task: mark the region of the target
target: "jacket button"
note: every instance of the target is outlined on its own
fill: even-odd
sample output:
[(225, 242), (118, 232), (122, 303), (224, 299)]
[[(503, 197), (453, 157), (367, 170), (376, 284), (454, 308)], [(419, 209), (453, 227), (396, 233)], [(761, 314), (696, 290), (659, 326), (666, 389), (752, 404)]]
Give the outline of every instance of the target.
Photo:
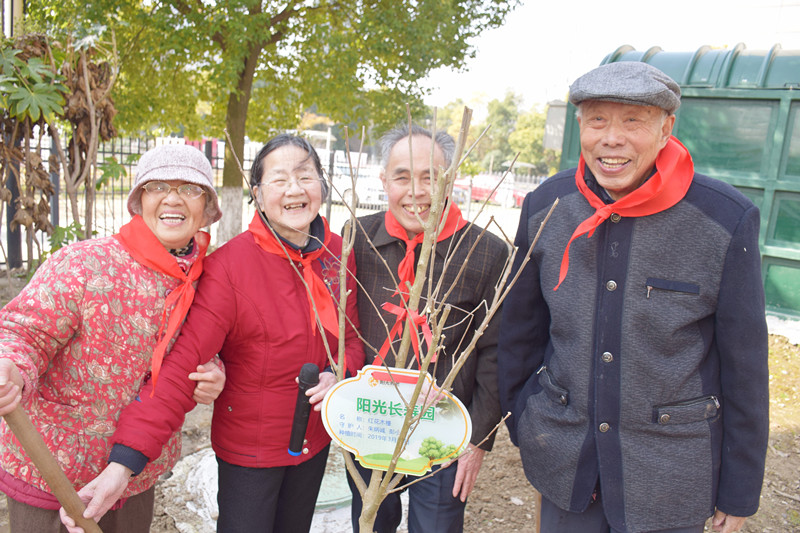
[(230, 413), (232, 410), (232, 406), (228, 405), (230, 406), (227, 406), (227, 409)]
[(562, 405), (567, 405), (567, 397), (564, 393), (559, 396), (559, 400)]
[(617, 289), (617, 283), (613, 280), (609, 280), (606, 284), (606, 289), (609, 291), (613, 291)]
[(606, 363), (609, 363), (613, 361), (613, 355), (609, 352), (604, 352), (601, 357), (602, 361)]
[(604, 422), (599, 425), (599, 431), (603, 433), (609, 431), (610, 427), (610, 425), (609, 424)]
[(659, 421), (661, 424), (665, 424), (669, 422), (670, 418), (671, 418), (669, 414), (663, 414), (659, 417)]
[(614, 223), (618, 223), (621, 219), (621, 216), (617, 213), (612, 213), (610, 216), (610, 220)]
[(303, 454), (307, 454), (309, 453), (309, 449), (307, 448), (303, 448), (302, 451)]

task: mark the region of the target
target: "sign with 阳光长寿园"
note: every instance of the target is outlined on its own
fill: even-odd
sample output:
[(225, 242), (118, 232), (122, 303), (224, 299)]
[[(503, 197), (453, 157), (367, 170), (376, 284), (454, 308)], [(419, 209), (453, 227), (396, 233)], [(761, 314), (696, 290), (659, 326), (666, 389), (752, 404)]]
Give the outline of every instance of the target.
[(418, 425), (408, 434), (405, 448), (397, 463), (395, 472), (420, 476), (431, 470), (432, 465), (452, 460), (466, 448), (472, 433), (471, 420), (464, 405), (452, 395), (437, 388), (429, 374), (425, 375), (422, 391), (415, 406), (409, 403), (419, 378), (419, 371), (368, 365), (361, 369), (356, 377), (343, 380), (330, 389), (323, 401), (322, 417), (325, 428), (334, 441), (354, 454), (361, 465), (372, 469), (387, 470), (398, 440), (407, 411), (410, 407), (414, 415), (422, 413)]

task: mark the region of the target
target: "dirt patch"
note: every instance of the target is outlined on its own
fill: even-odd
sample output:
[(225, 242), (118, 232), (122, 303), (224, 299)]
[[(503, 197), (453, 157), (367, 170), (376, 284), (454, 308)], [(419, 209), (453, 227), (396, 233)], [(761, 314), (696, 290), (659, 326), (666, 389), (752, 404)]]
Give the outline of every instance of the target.
[[(743, 531), (747, 533), (800, 533), (800, 403), (800, 346), (790, 344), (785, 337), (772, 335), (770, 339), (770, 375), (771, 429), (764, 485), (759, 512), (748, 520)], [(535, 515), (535, 492), (524, 476), (518, 450), (509, 441), (507, 432), (504, 427), (500, 429), (493, 452), (487, 454), (474, 491), (467, 506), (465, 529), (466, 533), (532, 532)], [(186, 502), (165, 493), (162, 489), (166, 482), (158, 482), (155, 515), (152, 529), (153, 533), (186, 533), (186, 521), (180, 530), (172, 517), (182, 514), (181, 521), (190, 520), (181, 510), (185, 510)], [(187, 455), (209, 446), (210, 407), (198, 406), (187, 418), (183, 431), (184, 440), (183, 453)], [(5, 500), (0, 498), (0, 532), (8, 532)]]

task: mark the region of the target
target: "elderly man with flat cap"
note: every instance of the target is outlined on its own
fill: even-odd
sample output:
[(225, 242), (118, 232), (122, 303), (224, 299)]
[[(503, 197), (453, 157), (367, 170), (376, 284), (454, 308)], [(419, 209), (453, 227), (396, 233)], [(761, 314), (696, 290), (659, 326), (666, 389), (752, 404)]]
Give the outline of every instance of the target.
[[(660, 70), (639, 61), (606, 64), (582, 76), (570, 87), (570, 101), (578, 107), (581, 153), (578, 166), (549, 178), (525, 199), (515, 243), (519, 250), (513, 272), (521, 275), (504, 304), (499, 344), (499, 391), (512, 441), (519, 446), (527, 479), (542, 493), (542, 531), (548, 533), (642, 532), (701, 533), (709, 516), (716, 531), (737, 532), (758, 507), (768, 435), (767, 333), (758, 244), (759, 210), (731, 186), (695, 172), (689, 151), (671, 134), (680, 102), (680, 87)], [(554, 199), (560, 200), (526, 264), (521, 263)]]

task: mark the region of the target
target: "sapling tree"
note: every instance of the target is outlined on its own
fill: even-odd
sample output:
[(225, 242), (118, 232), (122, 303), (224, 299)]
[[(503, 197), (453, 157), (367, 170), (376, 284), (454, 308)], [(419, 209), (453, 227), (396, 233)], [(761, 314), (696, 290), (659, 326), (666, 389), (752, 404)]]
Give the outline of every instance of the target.
[[(468, 154), (464, 147), (472, 111), (465, 109), (454, 157), (450, 167), (431, 175), (431, 205), (427, 220), (418, 220), (425, 231), (413, 284), (406, 287), (408, 296), (401, 301), (405, 311), (405, 324), (399, 349), (392, 348), (396, 368), (412, 368), (417, 359), (408, 357), (415, 335), (417, 347), (424, 344), (413, 317), (420, 316), (426, 320), (432, 333), (424, 352), (419, 354), (418, 378), (412, 394), (404, 398), (395, 382), (395, 388), (406, 408), (402, 428), (399, 433), (386, 471), (374, 470), (368, 483), (364, 482), (355, 467), (352, 456), (343, 450), (346, 465), (362, 497), (363, 505), (358, 527), (363, 533), (372, 531), (378, 508), (387, 495), (405, 488), (400, 484), (405, 476), (396, 472), (398, 461), (409, 445), (410, 438), (417, 429), (426, 407), (435, 405), (441, 397), (441, 391), (449, 391), (456, 377), (474, 351), (477, 343), (499, 310), (502, 302), (515, 280), (507, 278), (516, 252), (512, 252), (496, 285), (491, 301), (481, 302), (479, 309), (458, 310), (467, 314), (469, 320), (476, 319), (476, 324), (458, 343), (458, 353), (451, 354), (454, 363), (436, 391), (427, 387), (426, 373), (435, 374), (436, 356), (441, 350), (446, 333), (445, 324), (454, 309), (447, 303), (449, 294), (460, 280), (464, 271), (464, 264), (453, 264), (452, 255), (460, 246), (464, 246), (463, 237), (452, 244), (445, 254), (444, 269), (456, 271), (454, 280), (445, 284), (443, 275), (433, 276), (433, 259), (437, 245), (442, 246), (437, 240), (441, 227), (442, 214), (447, 212), (449, 198), (458, 169)], [(352, 212), (343, 234), (343, 255), (340, 264), (346, 265), (360, 221), (355, 217), (354, 206), (344, 202)], [(343, 277), (349, 274), (342, 269), (337, 297), (341, 332), (340, 339), (344, 338), (346, 300), (356, 296), (347, 292)], [(449, 454), (442, 451), (446, 444), (427, 440), (423, 446), (425, 455), (439, 459)], [(337, 366), (330, 351), (330, 364), (335, 368), (339, 379), (343, 379), (342, 356)], [(393, 270), (384, 260), (384, 265), (391, 278), (398, 284)], [(390, 326), (384, 320), (383, 325), (388, 339), (390, 333)], [(474, 249), (473, 243), (466, 256), (468, 261)], [(341, 341), (337, 352), (342, 355), (344, 347)], [(378, 351), (365, 342), (365, 349)], [(415, 412), (410, 406), (424, 406)], [(392, 367), (386, 367), (387, 374), (392, 375)], [(483, 239), (489, 225), (479, 235)], [(380, 302), (371, 302), (376, 310)], [(353, 171), (353, 181), (358, 173)]]

